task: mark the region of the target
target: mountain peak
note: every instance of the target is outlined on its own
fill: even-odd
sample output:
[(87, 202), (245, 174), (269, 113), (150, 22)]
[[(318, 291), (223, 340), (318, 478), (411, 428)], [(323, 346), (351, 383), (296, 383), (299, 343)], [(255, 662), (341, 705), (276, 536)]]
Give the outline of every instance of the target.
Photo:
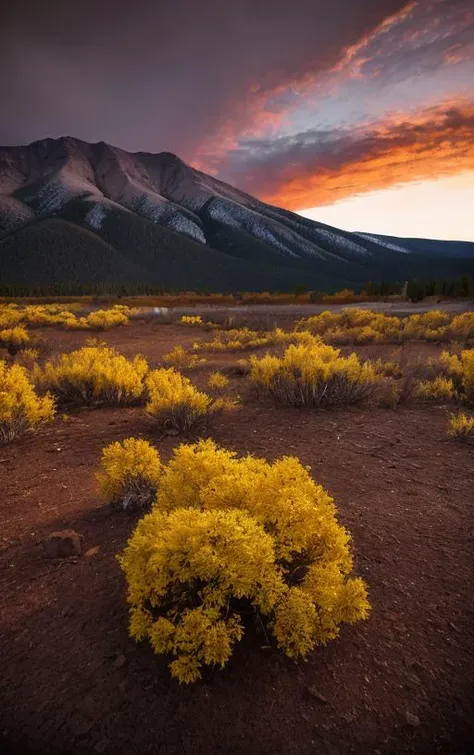
[[(20, 284), (28, 274), (28, 263), (23, 274), (17, 264), (24, 259), (24, 245), (27, 238), (29, 254), (46, 259), (57, 247), (57, 239), (70, 235), (73, 247), (86, 253), (93, 241), (94, 254), (87, 256), (89, 267), (95, 254), (105, 254), (104, 241), (110, 254), (123, 255), (115, 262), (117, 274), (111, 269), (111, 278), (131, 275), (142, 281), (184, 287), (238, 288), (243, 278), (248, 288), (287, 288), (297, 283), (320, 289), (358, 285), (367, 280), (409, 278), (414, 273), (432, 275), (432, 257), (420, 260), (402, 240), (398, 243), (370, 234), (353, 234), (310, 221), (295, 214), (266, 204), (213, 177), (194, 169), (170, 151), (132, 153), (102, 141), (91, 144), (70, 135), (39, 140), (26, 147), (5, 147), (0, 152), (0, 280)], [(66, 275), (61, 256), (70, 253), (67, 244), (50, 270), (53, 280)], [(455, 268), (451, 260), (443, 266), (449, 271)], [(81, 269), (80, 260), (76, 260), (74, 270)]]

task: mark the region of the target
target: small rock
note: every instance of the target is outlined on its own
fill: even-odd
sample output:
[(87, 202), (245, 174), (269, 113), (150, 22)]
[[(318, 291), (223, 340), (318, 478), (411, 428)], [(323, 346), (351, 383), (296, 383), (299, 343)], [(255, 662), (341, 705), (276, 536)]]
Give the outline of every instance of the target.
[(321, 703), (326, 704), (328, 701), (316, 688), (312, 687), (307, 687), (307, 692), (310, 697), (316, 700)]
[(348, 724), (352, 724), (355, 719), (355, 715), (354, 715), (350, 713), (345, 713), (340, 717)]
[(100, 548), (99, 546), (95, 546), (95, 547), (90, 548), (84, 553), (85, 557), (90, 558), (94, 556), (99, 552)]
[(81, 555), (82, 551), (82, 544), (83, 536), (72, 530), (63, 530), (51, 534), (44, 543), (45, 555), (51, 558), (64, 558)]
[(410, 726), (417, 727), (420, 725), (420, 720), (418, 716), (408, 711), (405, 713), (405, 717), (406, 721)]
[(94, 751), (98, 753), (104, 753), (110, 744), (111, 740), (109, 738), (105, 737), (104, 738), (98, 741), (94, 747)]
[(126, 662), (126, 658), (124, 654), (120, 654), (116, 659), (113, 664), (114, 667), (118, 669), (122, 668)]

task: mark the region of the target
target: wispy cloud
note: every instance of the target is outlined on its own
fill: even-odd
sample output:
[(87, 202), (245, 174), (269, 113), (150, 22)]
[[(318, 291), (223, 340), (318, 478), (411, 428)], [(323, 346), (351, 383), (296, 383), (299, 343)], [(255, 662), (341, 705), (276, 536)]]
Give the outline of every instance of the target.
[(466, 101), (447, 101), (435, 107), (431, 107), (409, 114), (393, 113), (383, 121), (368, 123), (356, 129), (343, 128), (327, 130), (311, 129), (289, 137), (257, 140), (241, 146), (236, 157), (235, 170), (238, 185), (245, 190), (253, 192), (268, 202), (294, 210), (331, 203), (346, 197), (402, 183), (474, 169), (474, 105)]
[[(438, 175), (468, 167), (471, 151), (464, 143), (466, 124), (455, 126), (448, 113), (453, 109), (463, 117), (469, 117), (470, 101), (474, 102), (466, 85), (471, 71), (474, 80), (474, 11), (471, 0), (412, 0), (380, 21), (325, 66), (319, 61), (308, 61), (305, 70), (297, 76), (281, 77), (278, 85), (252, 85), (244, 103), (236, 103), (222, 127), (201, 145), (196, 165), (253, 193), (294, 209), (383, 186), (424, 175), (427, 169)], [(452, 109), (445, 101), (436, 103), (438, 80), (438, 98), (453, 97)], [(357, 103), (357, 115), (348, 111), (348, 102)], [(381, 112), (382, 102), (387, 112)]]

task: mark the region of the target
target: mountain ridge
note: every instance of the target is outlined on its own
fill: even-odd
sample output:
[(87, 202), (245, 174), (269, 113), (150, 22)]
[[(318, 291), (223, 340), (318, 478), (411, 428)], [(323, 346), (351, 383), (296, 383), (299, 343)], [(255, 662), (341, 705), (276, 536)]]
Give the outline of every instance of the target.
[[(426, 256), (419, 243), (370, 234), (360, 234), (343, 231), (267, 204), (234, 187), (189, 166), (173, 153), (128, 152), (103, 142), (89, 143), (70, 136), (57, 139), (43, 139), (26, 146), (0, 147), (0, 283), (10, 285), (33, 285), (45, 277), (37, 270), (41, 259), (59, 284), (67, 281), (67, 258), (75, 276), (80, 269), (80, 254), (86, 254), (91, 278), (98, 279), (103, 272), (116, 262), (116, 282), (129, 278), (133, 283), (176, 288), (197, 287), (216, 290), (277, 288), (283, 290), (300, 285), (325, 291), (332, 287), (357, 286), (370, 279), (402, 280), (422, 275), (455, 276), (464, 273), (474, 274), (474, 243), (471, 256), (465, 248), (459, 256), (438, 251)], [(23, 269), (15, 261), (15, 248), (23, 261)], [(98, 263), (92, 271), (95, 254)], [(61, 223), (44, 223), (56, 219)]]

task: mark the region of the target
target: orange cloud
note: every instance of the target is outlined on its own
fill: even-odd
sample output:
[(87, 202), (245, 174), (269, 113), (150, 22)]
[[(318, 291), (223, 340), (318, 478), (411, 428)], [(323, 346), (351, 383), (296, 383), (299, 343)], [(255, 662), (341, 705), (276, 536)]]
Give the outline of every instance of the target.
[(275, 138), (281, 128), (300, 107), (314, 109), (316, 119), (318, 100), (332, 95), (357, 80), (377, 80), (377, 86), (388, 85), (423, 72), (428, 76), (439, 68), (457, 64), (474, 59), (474, 46), (471, 41), (474, 22), (474, 13), (470, 8), (471, 0), (459, 0), (455, 3), (444, 0), (433, 0), (429, 3), (411, 0), (395, 13), (388, 16), (363, 35), (353, 44), (341, 49), (335, 62), (310, 59), (298, 74), (269, 71), (269, 84), (249, 82), (245, 99), (230, 106), (226, 118), (211, 136), (202, 143), (198, 154), (192, 164), (199, 169), (233, 179), (226, 169), (229, 156), (249, 140), (263, 136)]
[[(412, 118), (398, 114), (383, 123), (360, 130), (356, 136), (344, 133), (327, 146), (323, 154), (319, 153), (311, 161), (310, 150), (306, 149), (304, 163), (293, 164), (291, 178), (288, 170), (284, 170), (280, 184), (274, 170), (275, 187), (266, 186), (258, 195), (267, 202), (293, 210), (329, 204), (344, 198), (417, 180), (454, 175), (460, 171), (474, 170), (474, 105), (466, 102), (446, 102), (441, 105), (418, 113)], [(253, 180), (258, 184), (258, 171), (264, 177), (272, 174), (271, 165), (262, 163), (253, 175)], [(278, 160), (285, 162), (281, 153)], [(247, 185), (246, 190), (251, 191), (251, 187)]]

